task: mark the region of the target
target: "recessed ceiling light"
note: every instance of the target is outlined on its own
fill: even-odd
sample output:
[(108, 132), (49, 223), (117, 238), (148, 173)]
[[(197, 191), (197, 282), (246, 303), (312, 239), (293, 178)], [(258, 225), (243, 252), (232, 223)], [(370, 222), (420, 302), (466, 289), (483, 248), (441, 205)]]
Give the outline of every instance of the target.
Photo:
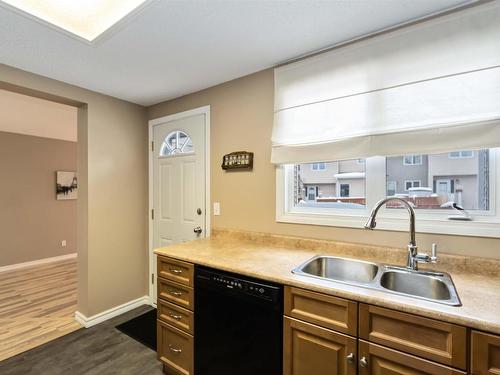
[(0, 3), (4, 3), (55, 26), (89, 41), (92, 41), (148, 0), (42, 0), (2, 0)]

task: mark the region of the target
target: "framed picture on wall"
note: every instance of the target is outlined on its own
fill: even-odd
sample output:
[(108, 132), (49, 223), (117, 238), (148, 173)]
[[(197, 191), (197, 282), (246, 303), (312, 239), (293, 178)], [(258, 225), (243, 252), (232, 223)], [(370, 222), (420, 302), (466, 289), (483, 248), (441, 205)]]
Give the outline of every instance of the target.
[(76, 172), (72, 171), (56, 171), (56, 200), (66, 200), (77, 199), (77, 193), (78, 185), (77, 176)]

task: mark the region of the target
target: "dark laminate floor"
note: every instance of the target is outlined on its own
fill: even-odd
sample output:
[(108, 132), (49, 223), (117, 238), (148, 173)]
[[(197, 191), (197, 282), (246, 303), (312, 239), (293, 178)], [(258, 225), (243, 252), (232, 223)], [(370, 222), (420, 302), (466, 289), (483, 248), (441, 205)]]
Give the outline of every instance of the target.
[(158, 375), (162, 374), (162, 365), (157, 361), (155, 352), (115, 329), (115, 326), (149, 310), (150, 306), (144, 306), (90, 328), (82, 329), (4, 361), (0, 362), (0, 375), (26, 375), (30, 374), (45, 375), (64, 375), (137, 374)]

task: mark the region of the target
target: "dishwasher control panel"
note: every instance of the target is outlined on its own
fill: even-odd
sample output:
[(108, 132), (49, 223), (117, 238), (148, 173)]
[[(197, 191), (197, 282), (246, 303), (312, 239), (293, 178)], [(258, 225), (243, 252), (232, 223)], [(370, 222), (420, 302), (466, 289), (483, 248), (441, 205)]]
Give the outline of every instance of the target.
[(241, 293), (269, 300), (275, 300), (279, 295), (281, 287), (268, 284), (265, 281), (261, 282), (247, 279), (246, 277), (238, 277), (225, 273), (204, 269), (199, 271), (197, 280), (201, 281), (205, 284), (209, 284), (213, 287), (228, 289), (232, 290), (236, 293)]

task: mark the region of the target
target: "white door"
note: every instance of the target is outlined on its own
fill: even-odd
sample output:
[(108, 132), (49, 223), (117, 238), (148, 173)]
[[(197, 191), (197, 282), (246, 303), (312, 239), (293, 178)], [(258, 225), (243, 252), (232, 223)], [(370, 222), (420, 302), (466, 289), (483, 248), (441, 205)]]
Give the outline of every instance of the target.
[[(205, 197), (206, 192), (205, 169), (205, 114), (196, 114), (191, 116), (182, 118), (159, 124), (153, 127), (153, 189), (153, 248), (163, 247), (172, 244), (201, 238), (205, 237), (206, 227)], [(152, 290), (153, 302), (156, 302), (156, 257), (153, 256), (153, 286)]]

